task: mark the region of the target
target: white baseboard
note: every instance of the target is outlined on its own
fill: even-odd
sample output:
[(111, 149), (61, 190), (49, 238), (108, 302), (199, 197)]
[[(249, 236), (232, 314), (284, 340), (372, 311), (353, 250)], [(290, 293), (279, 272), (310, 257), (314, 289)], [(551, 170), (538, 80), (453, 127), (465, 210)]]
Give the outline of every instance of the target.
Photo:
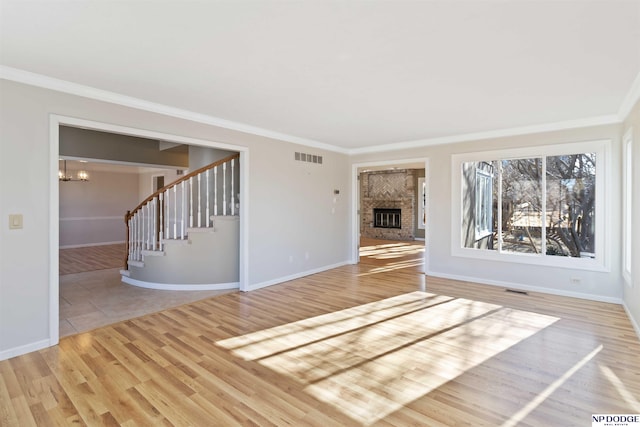
[(623, 301), (622, 305), (639, 339), (640, 339), (640, 326), (636, 320), (631, 313), (631, 312), (624, 301)]
[(77, 248), (88, 247), (101, 246), (117, 244), (123, 244), (126, 242), (123, 240), (121, 241), (102, 242), (94, 243), (89, 243), (73, 245), (69, 245), (59, 246), (59, 249), (66, 249)]
[(6, 350), (0, 351), (0, 361), (25, 354), (35, 351), (39, 350), (55, 345), (48, 339), (43, 340)]
[(249, 285), (248, 284), (247, 291), (251, 291), (285, 282), (318, 273), (350, 264), (352, 263), (348, 261), (344, 261), (338, 263), (302, 272), (287, 276), (255, 284)]
[(130, 278), (126, 274), (122, 274), (121, 281), (130, 285), (144, 288), (160, 290), (186, 291), (213, 290), (222, 290), (239, 289), (239, 282), (211, 284), (166, 284), (162, 283), (148, 282)]
[(502, 281), (491, 280), (468, 276), (456, 275), (429, 270), (424, 274), (429, 276), (476, 283), (486, 285), (497, 286), (506, 288), (563, 296), (595, 301), (618, 304), (622, 304), (622, 298), (608, 297), (599, 295), (559, 290)]

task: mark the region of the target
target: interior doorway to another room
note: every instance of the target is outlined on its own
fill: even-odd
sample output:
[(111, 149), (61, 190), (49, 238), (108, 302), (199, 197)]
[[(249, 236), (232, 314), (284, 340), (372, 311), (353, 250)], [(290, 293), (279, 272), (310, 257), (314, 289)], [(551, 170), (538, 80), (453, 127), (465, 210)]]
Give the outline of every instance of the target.
[[(126, 210), (133, 209), (141, 200), (140, 193), (151, 194), (174, 180), (173, 175), (180, 175), (188, 165), (161, 167), (118, 160), (113, 162), (103, 159), (91, 159), (74, 156), (65, 156), (69, 165), (78, 160), (89, 161), (90, 179), (83, 182), (56, 180), (52, 177), (51, 226), (55, 228), (51, 238), (50, 311), (50, 334), (52, 343), (56, 343), (61, 336), (66, 336), (164, 309), (232, 291), (222, 290), (165, 291), (140, 288), (122, 283), (120, 272), (124, 268), (127, 256), (123, 239), (125, 233), (111, 233), (113, 241), (101, 241), (94, 244), (70, 244), (64, 230), (70, 224), (80, 225), (85, 220), (117, 221), (122, 226)], [(135, 188), (135, 201), (128, 203), (125, 209), (117, 209), (117, 214), (112, 213), (73, 217), (69, 209), (66, 190), (61, 191), (60, 185), (80, 185), (97, 182), (100, 174), (107, 173), (112, 169), (127, 169), (140, 178), (125, 185), (120, 184), (120, 188)], [(142, 138), (152, 136), (157, 140), (168, 135), (56, 116), (52, 118), (51, 136), (52, 144), (52, 173), (60, 158), (60, 129), (65, 126)], [(237, 148), (229, 145), (216, 146), (214, 143), (171, 135), (176, 140), (169, 148), (194, 144), (200, 147), (210, 146), (223, 151)], [(245, 225), (240, 219), (240, 282), (243, 287), (246, 268), (242, 238)], [(238, 167), (239, 182), (246, 181), (245, 171)], [(89, 186), (75, 188), (81, 193), (90, 194)], [(242, 159), (246, 152), (237, 150)]]
[(428, 249), (428, 159), (412, 159), (399, 161), (358, 164), (353, 165), (353, 195), (354, 217), (353, 221), (354, 263), (361, 262), (361, 253), (360, 247), (365, 241), (420, 242), (423, 270), (425, 272)]
[(153, 175), (152, 178), (153, 182), (152, 183), (154, 192), (159, 190), (165, 186), (165, 176), (163, 175)]

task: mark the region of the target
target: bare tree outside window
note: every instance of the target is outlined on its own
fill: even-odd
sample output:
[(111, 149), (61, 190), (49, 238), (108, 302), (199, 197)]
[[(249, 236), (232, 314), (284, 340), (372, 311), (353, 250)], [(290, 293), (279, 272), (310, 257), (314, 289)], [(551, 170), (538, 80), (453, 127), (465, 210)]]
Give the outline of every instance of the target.
[(553, 255), (577, 257), (595, 257), (595, 195), (596, 173), (596, 153), (585, 153), (569, 155), (547, 157), (546, 170), (547, 192), (547, 255)]
[(502, 233), (496, 234), (496, 243), (502, 237), (502, 250), (506, 252), (531, 253), (540, 254), (542, 249), (541, 239), (542, 221), (542, 170), (540, 158), (504, 160), (499, 162), (501, 170), (501, 227)]
[[(591, 258), (595, 257), (595, 205), (596, 159), (595, 152), (568, 155), (496, 160), (489, 162), (466, 162), (462, 164), (462, 214), (463, 248), (495, 250), (501, 253), (516, 253)], [(491, 192), (491, 212), (488, 211), (487, 191)], [(488, 219), (492, 223), (489, 230)]]

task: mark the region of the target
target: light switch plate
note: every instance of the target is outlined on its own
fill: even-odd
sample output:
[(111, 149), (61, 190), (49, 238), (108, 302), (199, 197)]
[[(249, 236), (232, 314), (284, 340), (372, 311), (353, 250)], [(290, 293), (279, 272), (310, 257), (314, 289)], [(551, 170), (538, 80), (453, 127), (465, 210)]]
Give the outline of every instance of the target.
[(9, 229), (22, 229), (23, 227), (23, 215), (21, 214), (10, 214), (9, 217)]

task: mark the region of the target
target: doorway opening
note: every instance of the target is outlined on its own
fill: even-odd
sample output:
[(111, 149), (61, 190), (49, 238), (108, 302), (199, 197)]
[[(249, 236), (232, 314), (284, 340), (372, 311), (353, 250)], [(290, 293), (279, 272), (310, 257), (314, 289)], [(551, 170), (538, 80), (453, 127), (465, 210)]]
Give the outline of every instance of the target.
[(411, 159), (353, 164), (352, 169), (352, 204), (353, 208), (352, 225), (352, 264), (360, 263), (361, 246), (370, 246), (371, 241), (382, 242), (417, 242), (425, 249), (420, 251), (426, 271), (428, 256), (428, 221), (429, 199), (428, 195), (429, 173), (428, 158)]
[[(60, 192), (58, 176), (58, 164), (60, 156), (60, 127), (70, 127), (131, 137), (152, 139), (158, 141), (167, 141), (175, 145), (185, 145), (237, 152), (240, 156), (239, 181), (243, 191), (238, 194), (239, 202), (246, 206), (243, 202), (248, 196), (248, 149), (243, 147), (187, 137), (108, 124), (61, 116), (51, 116), (50, 125), (51, 154), (50, 161), (50, 191), (51, 195), (50, 208), (50, 294), (49, 302), (50, 308), (50, 341), (52, 346), (57, 343), (61, 334), (61, 326), (59, 321), (62, 305), (68, 302), (61, 299), (60, 294), (61, 289), (60, 250), (61, 243)], [(247, 247), (246, 240), (248, 221), (240, 216), (239, 261), (239, 289), (245, 291), (248, 266), (246, 260)], [(120, 282), (119, 267), (111, 278), (102, 280), (98, 277), (108, 270), (99, 270), (86, 273), (95, 276), (84, 280), (85, 284), (90, 283), (97, 287), (100, 281), (107, 282), (106, 287), (118, 285), (126, 286), (138, 293), (153, 292), (145, 289), (136, 289)], [(148, 182), (150, 194), (156, 189), (161, 188), (167, 183), (166, 174), (157, 173)], [(125, 162), (113, 161), (116, 166), (138, 168), (143, 167), (135, 162), (124, 165), (120, 164)], [(204, 291), (182, 291), (182, 297), (188, 297)], [(125, 305), (122, 301), (112, 303), (108, 310)], [(97, 162), (107, 167), (110, 162), (99, 158)], [(153, 311), (163, 308), (152, 301)], [(123, 222), (125, 212), (121, 212), (118, 219)], [(110, 323), (124, 319), (116, 318), (112, 310), (113, 319)], [(96, 291), (91, 289), (83, 289), (84, 294)], [(78, 312), (81, 317), (84, 308), (80, 308)], [(91, 248), (85, 250), (85, 255), (89, 254)], [(132, 317), (140, 314), (132, 311)], [(85, 313), (87, 318), (95, 315)], [(126, 255), (122, 255), (122, 266)], [(167, 291), (154, 291), (160, 294)], [(178, 169), (172, 168), (176, 174)], [(83, 183), (71, 183), (77, 185)], [(68, 275), (65, 280), (72, 276)]]
[(154, 175), (152, 176), (152, 180), (153, 190), (154, 192), (159, 190), (165, 186), (165, 176), (163, 175)]

